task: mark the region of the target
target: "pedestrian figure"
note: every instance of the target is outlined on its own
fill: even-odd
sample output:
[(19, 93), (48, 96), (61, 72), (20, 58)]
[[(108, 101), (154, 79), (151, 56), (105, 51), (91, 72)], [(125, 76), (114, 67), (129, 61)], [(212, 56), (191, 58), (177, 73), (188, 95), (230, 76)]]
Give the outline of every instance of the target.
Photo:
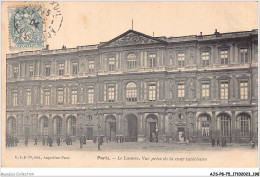
[(14, 139), (11, 135), (10, 139), (11, 147), (15, 146), (14, 145)]
[(43, 135), (42, 144), (43, 145), (45, 145), (45, 137)]
[(29, 145), (28, 144), (28, 137), (25, 137), (25, 146)]
[(69, 144), (72, 145), (72, 139), (73, 138), (69, 137)]
[(212, 137), (211, 139), (212, 147), (216, 146), (215, 145), (215, 138)]
[(253, 150), (255, 147), (255, 141), (253, 140), (251, 140), (250, 145)]
[(85, 135), (83, 137), (83, 144), (86, 144), (87, 139)]
[(34, 141), (34, 145), (37, 145), (37, 141), (38, 141), (37, 137), (35, 135)]
[(59, 147), (60, 145), (61, 140), (59, 136), (57, 139), (57, 143)]
[(53, 142), (52, 138), (49, 138), (49, 146), (52, 147)]
[(48, 146), (50, 142), (50, 137), (48, 135), (46, 145)]
[(218, 136), (217, 141), (217, 146), (220, 146), (220, 140)]
[(16, 136), (14, 139), (14, 146), (18, 146), (17, 145), (19, 142), (18, 138)]
[(227, 145), (227, 138), (224, 138), (224, 147), (228, 146)]
[(224, 138), (222, 138), (221, 143), (222, 147), (226, 146), (225, 145), (225, 144), (224, 140), (225, 142)]

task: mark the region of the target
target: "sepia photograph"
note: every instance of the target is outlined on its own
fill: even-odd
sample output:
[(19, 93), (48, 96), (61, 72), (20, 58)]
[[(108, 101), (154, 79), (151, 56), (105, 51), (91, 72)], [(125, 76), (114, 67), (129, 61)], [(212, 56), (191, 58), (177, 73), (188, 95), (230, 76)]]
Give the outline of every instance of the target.
[[(1, 8), (1, 118), (1, 167), (213, 167), (258, 167), (258, 5), (257, 1), (198, 2), (162, 2), (158, 1), (148, 2), (135, 1), (121, 2), (106, 1), (102, 2), (88, 1), (75, 2), (69, 1), (1, 1)], [(251, 173), (250, 176), (259, 176), (259, 173)]]

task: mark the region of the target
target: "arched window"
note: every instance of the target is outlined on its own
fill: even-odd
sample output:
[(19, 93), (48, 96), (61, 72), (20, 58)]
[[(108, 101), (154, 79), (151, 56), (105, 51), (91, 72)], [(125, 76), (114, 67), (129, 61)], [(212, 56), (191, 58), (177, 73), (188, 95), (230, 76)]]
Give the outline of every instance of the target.
[(132, 102), (138, 101), (137, 100), (137, 88), (135, 83), (131, 82), (127, 84), (126, 87), (126, 97), (127, 101)]
[(230, 121), (230, 117), (226, 114), (223, 114), (219, 115), (219, 116), (221, 128), (221, 132), (222, 136), (230, 136), (230, 124), (231, 126)]
[(12, 135), (16, 134), (16, 119), (13, 117), (11, 117), (11, 119), (10, 117), (8, 121), (9, 125), (9, 133)]
[(210, 119), (209, 115), (205, 114), (204, 114), (199, 117), (199, 118), (201, 122), (202, 137), (203, 136), (209, 136), (210, 128)]
[(56, 128), (55, 126), (56, 130), (56, 135), (61, 135), (62, 131), (62, 119), (60, 117), (56, 117), (54, 121), (54, 124), (56, 120)]
[(136, 58), (137, 58), (135, 54), (134, 53), (130, 53), (129, 55), (128, 53), (127, 60), (127, 68), (130, 69), (135, 69), (136, 67)]
[(43, 119), (43, 127), (46, 128), (48, 127), (48, 119), (49, 118), (45, 117)]
[(250, 123), (250, 119), (249, 115), (248, 115), (244, 113), (243, 113), (238, 116), (238, 117), (240, 121), (240, 136), (245, 137), (249, 136)]

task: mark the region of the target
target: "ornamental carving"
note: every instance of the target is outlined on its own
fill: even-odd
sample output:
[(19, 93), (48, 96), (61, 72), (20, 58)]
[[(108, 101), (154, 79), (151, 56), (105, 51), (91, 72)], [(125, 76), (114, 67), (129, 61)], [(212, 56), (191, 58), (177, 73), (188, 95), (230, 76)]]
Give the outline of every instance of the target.
[(110, 45), (111, 46), (115, 46), (128, 45), (145, 44), (150, 43), (154, 43), (158, 41), (151, 39), (150, 39), (146, 37), (131, 33), (130, 33), (125, 36), (117, 40), (113, 41)]

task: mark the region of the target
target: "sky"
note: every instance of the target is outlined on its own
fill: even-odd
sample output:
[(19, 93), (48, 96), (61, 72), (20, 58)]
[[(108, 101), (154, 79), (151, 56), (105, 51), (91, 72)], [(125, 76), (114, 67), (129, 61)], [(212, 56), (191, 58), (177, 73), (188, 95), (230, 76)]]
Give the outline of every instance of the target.
[(132, 28), (132, 18), (134, 22), (134, 30), (152, 36), (154, 32), (154, 37), (163, 36), (169, 37), (176, 36), (199, 35), (201, 31), (203, 34), (213, 34), (216, 28), (221, 33), (227, 32), (244, 31), (248, 31), (258, 28), (258, 9), (257, 2), (59, 2), (61, 13), (63, 17), (63, 21), (60, 29), (55, 36), (47, 39), (46, 44), (49, 44), (50, 49), (59, 49), (64, 45), (68, 48), (78, 47), (77, 46), (97, 44), (108, 41), (114, 38)]

